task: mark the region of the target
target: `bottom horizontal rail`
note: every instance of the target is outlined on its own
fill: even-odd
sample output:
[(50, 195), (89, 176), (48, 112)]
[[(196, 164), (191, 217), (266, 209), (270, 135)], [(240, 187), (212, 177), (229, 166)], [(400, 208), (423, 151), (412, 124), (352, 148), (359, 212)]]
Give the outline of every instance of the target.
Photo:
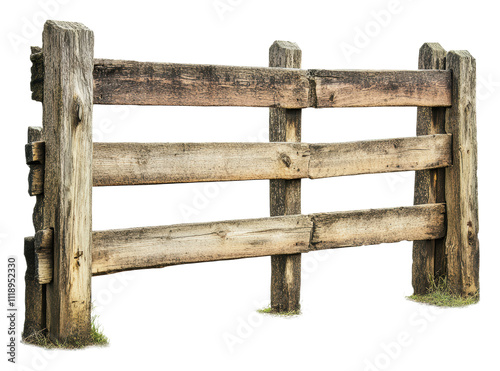
[(92, 275), (101, 275), (135, 269), (158, 268), (172, 265), (284, 254), (304, 253), (315, 250), (396, 242), (406, 240), (424, 240), (442, 238), (445, 234), (445, 204), (429, 204), (406, 207), (390, 208), (302, 215), (296, 215), (205, 223), (99, 231), (93, 232), (92, 267)]

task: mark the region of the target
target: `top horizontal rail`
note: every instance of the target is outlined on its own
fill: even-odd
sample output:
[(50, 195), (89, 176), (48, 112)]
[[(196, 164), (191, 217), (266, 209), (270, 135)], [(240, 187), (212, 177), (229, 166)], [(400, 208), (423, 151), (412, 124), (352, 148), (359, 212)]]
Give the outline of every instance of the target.
[[(364, 70), (309, 70), (263, 67), (248, 67), (142, 62), (103, 59), (94, 59), (94, 104), (135, 105), (199, 106), (241, 106), (297, 108), (400, 106), (451, 106), (451, 72), (447, 70), (380, 71)], [(31, 84), (33, 93), (32, 98), (41, 102), (43, 94), (43, 54), (38, 48), (31, 57), (33, 63)]]

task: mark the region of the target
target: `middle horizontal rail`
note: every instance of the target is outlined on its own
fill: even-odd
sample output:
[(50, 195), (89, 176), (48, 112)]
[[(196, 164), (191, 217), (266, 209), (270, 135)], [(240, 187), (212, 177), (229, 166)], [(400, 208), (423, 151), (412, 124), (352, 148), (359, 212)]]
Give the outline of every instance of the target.
[(135, 185), (242, 180), (321, 178), (361, 174), (430, 169), (450, 166), (452, 161), (451, 136), (446, 133), (426, 136), (328, 144), (282, 143), (94, 143), (93, 164), (93, 186)]

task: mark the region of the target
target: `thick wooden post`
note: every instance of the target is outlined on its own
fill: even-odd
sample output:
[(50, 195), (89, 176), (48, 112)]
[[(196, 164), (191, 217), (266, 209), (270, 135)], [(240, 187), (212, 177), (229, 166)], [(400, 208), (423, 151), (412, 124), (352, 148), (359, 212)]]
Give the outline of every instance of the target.
[(53, 229), (53, 254), (54, 258), (52, 282), (46, 285), (47, 291), (47, 311), (46, 318), (48, 333), (52, 339), (71, 342), (87, 339), (90, 334), (91, 323), (91, 237), (92, 153), (93, 58), (93, 32), (80, 23), (46, 21), (43, 33), (44, 82), (43, 107), (43, 131), (42, 138), (45, 142), (45, 166), (43, 212), (43, 229)]
[[(300, 309), (301, 258), (301, 254), (271, 256), (271, 306), (273, 311), (278, 312), (296, 311)], [(296, 180), (270, 180), (270, 212), (271, 216), (301, 214), (301, 179)], [(301, 142), (301, 109), (294, 109), (270, 108), (269, 141), (274, 142)], [(270, 48), (269, 55), (269, 67), (301, 68), (301, 49), (294, 43), (283, 41), (275, 41)]]
[[(446, 264), (444, 244), (444, 239), (413, 241), (413, 253), (412, 282), (415, 295), (421, 295), (426, 294), (430, 286), (430, 281), (446, 274)], [(445, 173), (444, 168), (435, 169), (416, 171), (415, 176), (415, 183), (414, 204), (445, 203)], [(445, 108), (439, 107), (417, 107), (417, 135), (445, 134)], [(418, 69), (437, 69), (444, 70), (446, 66), (446, 50), (437, 43), (426, 43), (420, 48)]]
[(479, 295), (479, 261), (477, 171), (476, 105), (476, 68), (475, 59), (466, 51), (449, 51), (446, 57), (446, 67), (452, 71), (452, 106), (446, 109), (445, 122), (446, 132), (453, 135), (453, 165), (445, 170), (445, 194), (447, 209), (447, 234), (445, 242), (447, 261), (447, 272), (449, 285), (452, 291), (465, 297)]

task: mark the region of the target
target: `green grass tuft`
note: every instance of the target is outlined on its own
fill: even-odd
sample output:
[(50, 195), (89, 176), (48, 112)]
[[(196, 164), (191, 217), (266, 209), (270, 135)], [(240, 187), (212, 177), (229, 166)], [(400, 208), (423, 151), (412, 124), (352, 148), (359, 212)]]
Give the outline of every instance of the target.
[(103, 334), (99, 324), (97, 322), (97, 315), (92, 315), (91, 320), (91, 335), (87, 338), (75, 338), (66, 340), (65, 342), (53, 341), (49, 338), (45, 329), (40, 331), (34, 332), (23, 339), (24, 344), (25, 343), (42, 347), (49, 349), (79, 349), (91, 346), (105, 346), (109, 345), (109, 339)]
[(290, 317), (300, 315), (301, 313), (300, 308), (299, 310), (283, 312), (280, 312), (273, 310), (271, 306), (266, 307), (261, 309), (258, 309), (257, 312), (265, 314), (268, 314), (276, 316)]
[(430, 280), (430, 287), (427, 294), (423, 295), (413, 295), (406, 297), (410, 300), (421, 303), (444, 307), (462, 307), (475, 304), (479, 301), (479, 295), (468, 297), (465, 298), (452, 292), (448, 285), (445, 277), (440, 277), (437, 283), (432, 277)]

